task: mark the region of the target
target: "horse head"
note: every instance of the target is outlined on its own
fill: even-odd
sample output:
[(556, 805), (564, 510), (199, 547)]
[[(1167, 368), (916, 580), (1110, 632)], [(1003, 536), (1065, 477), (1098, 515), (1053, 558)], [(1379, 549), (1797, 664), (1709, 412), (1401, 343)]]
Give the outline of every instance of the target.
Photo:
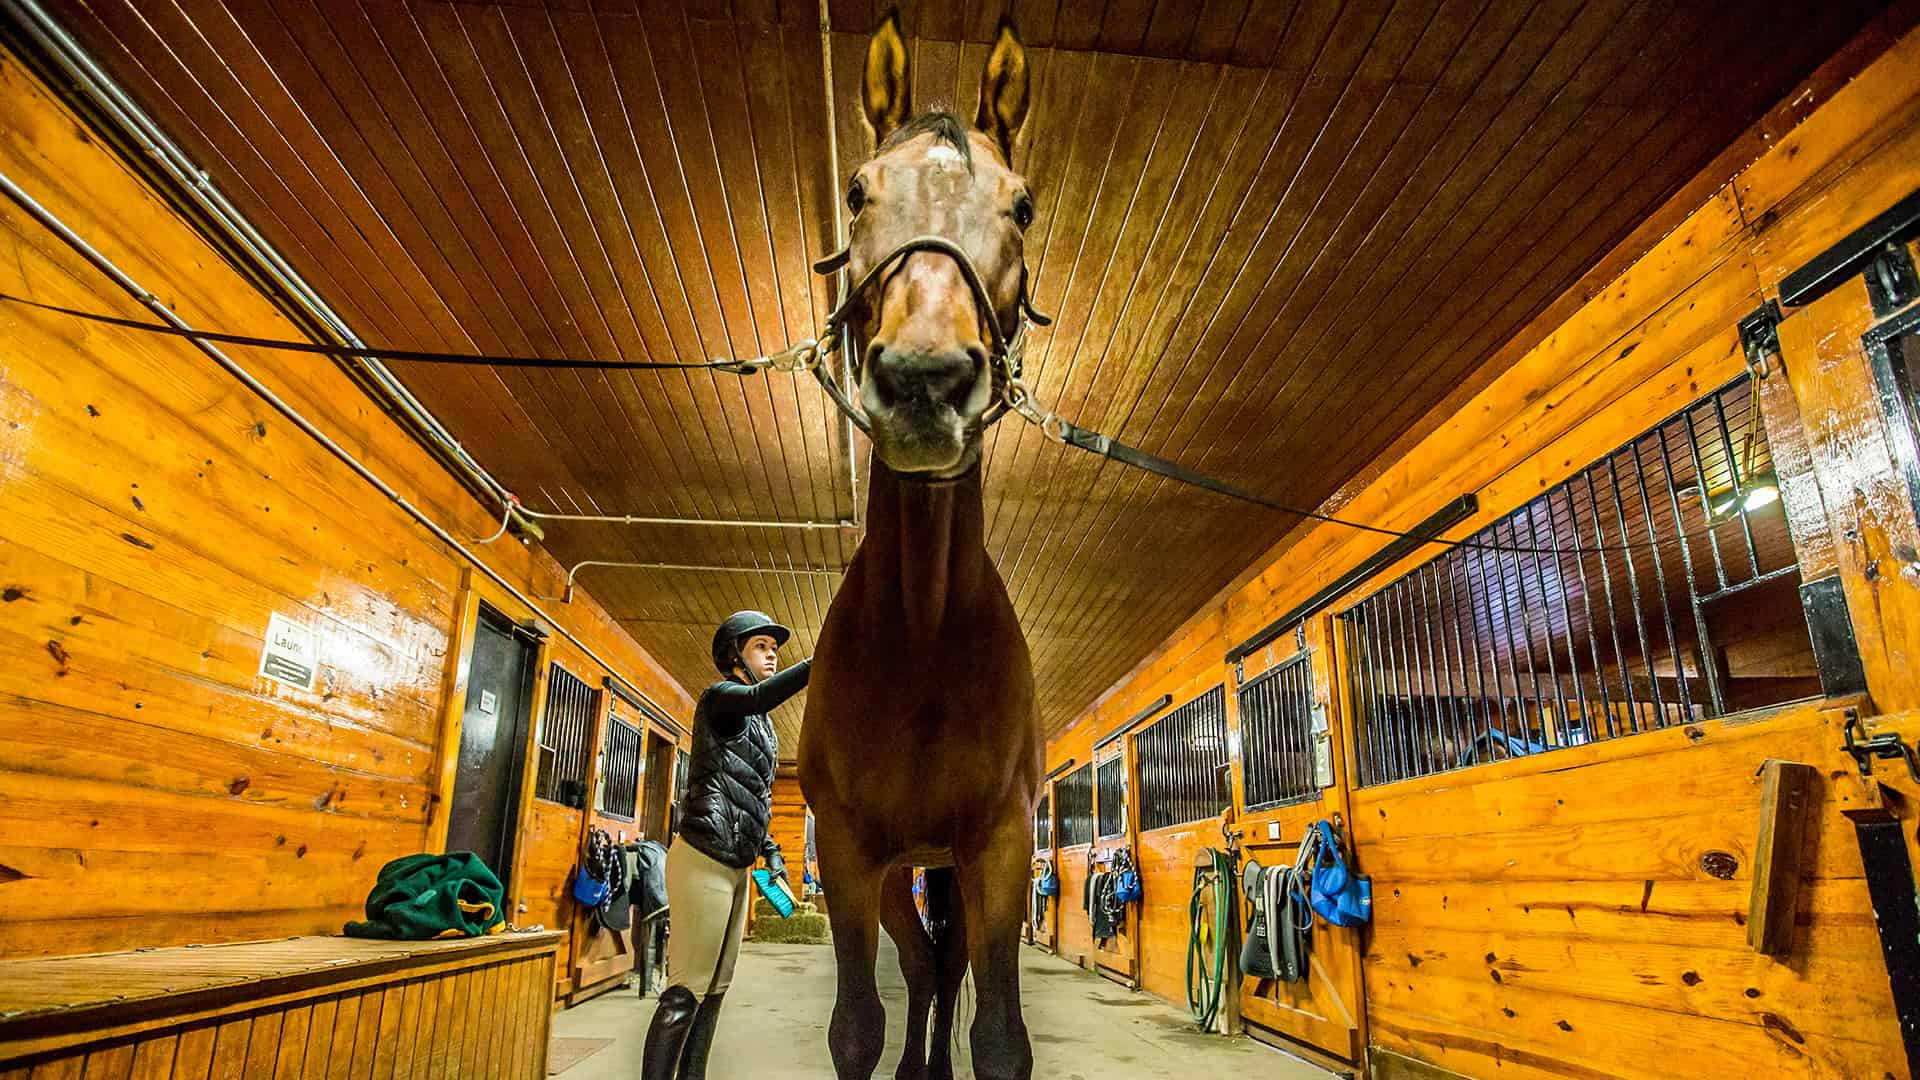
[(912, 114), (909, 57), (896, 11), (870, 38), (863, 82), (864, 111), (875, 136), (876, 153), (855, 172), (845, 196), (851, 217), (847, 262), (856, 288), (849, 299), (844, 329), (863, 347), (853, 357), (860, 380), (858, 399), (880, 460), (894, 472), (944, 480), (964, 474), (979, 462), (983, 428), (1011, 403), (1026, 285), (1024, 238), (1036, 210), (1024, 179), (1010, 167), (1013, 143), (1027, 112), (1029, 83), (1026, 53), (1010, 23), (1004, 20), (985, 64), (979, 108), (972, 126), (947, 111)]

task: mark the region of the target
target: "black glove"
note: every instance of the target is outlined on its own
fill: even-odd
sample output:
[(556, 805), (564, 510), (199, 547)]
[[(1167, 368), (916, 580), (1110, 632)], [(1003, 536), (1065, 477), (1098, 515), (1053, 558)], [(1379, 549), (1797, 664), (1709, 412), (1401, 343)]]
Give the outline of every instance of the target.
[(773, 877), (787, 880), (788, 876), (780, 846), (769, 838), (763, 845), (762, 854), (767, 864), (768, 869)]

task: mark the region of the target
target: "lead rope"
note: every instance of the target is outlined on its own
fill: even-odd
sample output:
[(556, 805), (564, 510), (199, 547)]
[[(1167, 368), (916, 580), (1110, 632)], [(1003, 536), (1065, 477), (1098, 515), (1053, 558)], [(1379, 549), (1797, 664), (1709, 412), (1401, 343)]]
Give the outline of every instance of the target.
[[(232, 344), (328, 356), (337, 359), (371, 359), (438, 364), (609, 370), (708, 370), (745, 376), (771, 370), (793, 373), (810, 370), (838, 409), (864, 434), (872, 436), (871, 421), (833, 377), (824, 359), (845, 347), (845, 325), (863, 290), (898, 258), (917, 251), (933, 251), (953, 257), (982, 311), (993, 311), (991, 299), (969, 257), (948, 239), (924, 235), (905, 242), (864, 274), (838, 309), (830, 314), (819, 337), (806, 339), (769, 354), (744, 359), (712, 358), (704, 362), (602, 361), (561, 357), (546, 358), (434, 352), (300, 342), (178, 327), (69, 308), (0, 292), (0, 302), (26, 306), (88, 321), (208, 343)], [(1173, 461), (1080, 426), (1042, 407), (1022, 376), (1027, 327), (1049, 325), (1052, 320), (1033, 306), (1023, 271), (1014, 330), (1009, 334), (993, 316), (983, 320), (992, 339), (996, 400), (982, 422), (989, 425), (1011, 411), (1039, 428), (1046, 438), (1180, 483), (1302, 518), (1398, 539), (1410, 539), (1452, 549), (1559, 556), (1559, 548), (1457, 540), (1377, 526), (1284, 503), (1189, 469)], [(1589, 552), (1658, 548), (1658, 540), (1585, 546)], [(816, 272), (833, 273), (846, 264), (849, 253), (844, 249), (815, 264)], [(1697, 540), (1713, 535), (1713, 525), (1700, 531), (1680, 533), (1675, 539)], [(848, 356), (848, 370), (858, 378), (857, 357)]]
[[(1194, 884), (1189, 906), (1190, 930), (1186, 975), (1187, 1001), (1190, 1014), (1203, 1032), (1213, 1030), (1225, 987), (1231, 919), (1234, 872), (1228, 854), (1218, 849), (1208, 849), (1209, 862), (1194, 868)], [(1211, 924), (1205, 919), (1205, 899), (1210, 891), (1213, 909)], [(1206, 940), (1211, 937), (1210, 961)]]

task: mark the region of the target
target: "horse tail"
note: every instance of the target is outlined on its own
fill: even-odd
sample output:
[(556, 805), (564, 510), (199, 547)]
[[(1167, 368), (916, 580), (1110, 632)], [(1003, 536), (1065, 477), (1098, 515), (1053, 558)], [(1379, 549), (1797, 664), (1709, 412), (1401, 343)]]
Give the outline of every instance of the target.
[[(950, 1059), (957, 1064), (965, 1060), (968, 1047), (967, 1033), (970, 1027), (970, 1015), (964, 1023), (962, 1004), (968, 1004), (964, 974), (947, 969), (956, 962), (964, 969), (967, 962), (965, 954), (949, 955), (948, 941), (957, 930), (957, 920), (964, 918), (955, 867), (949, 866), (925, 869), (926, 926), (932, 940), (936, 974), (936, 985), (944, 997), (947, 984), (956, 976), (961, 976), (961, 986), (954, 991), (951, 1009)], [(941, 1008), (937, 995), (935, 1009)]]
[(955, 872), (954, 867), (925, 868), (924, 876), (927, 929), (936, 947), (943, 941), (954, 918), (959, 918)]

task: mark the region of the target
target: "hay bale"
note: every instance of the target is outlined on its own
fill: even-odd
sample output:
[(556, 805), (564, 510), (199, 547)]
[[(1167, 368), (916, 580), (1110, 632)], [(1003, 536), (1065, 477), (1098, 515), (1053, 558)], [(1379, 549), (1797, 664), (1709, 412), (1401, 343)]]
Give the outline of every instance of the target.
[(776, 944), (831, 944), (830, 924), (827, 917), (811, 910), (797, 910), (791, 918), (781, 919), (770, 908), (756, 919), (751, 940), (756, 942)]

